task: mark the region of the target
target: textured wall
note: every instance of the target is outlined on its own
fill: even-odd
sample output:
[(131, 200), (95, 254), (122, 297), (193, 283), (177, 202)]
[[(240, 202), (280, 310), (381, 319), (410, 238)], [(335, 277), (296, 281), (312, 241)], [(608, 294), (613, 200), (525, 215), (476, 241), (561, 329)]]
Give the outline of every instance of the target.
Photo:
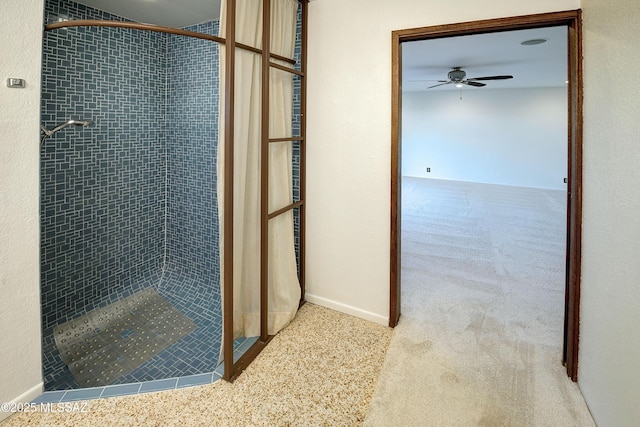
[[(640, 52), (633, 36), (640, 25), (640, 8), (637, 0), (584, 0), (584, 62), (585, 70), (584, 201), (581, 322), (579, 363), (579, 384), (598, 426), (625, 426), (638, 425), (640, 418), (638, 399), (640, 395), (640, 337), (638, 333), (640, 322), (640, 224), (638, 213), (640, 209), (640, 120), (640, 87), (632, 82), (639, 76)], [(631, 74), (625, 78), (619, 78), (625, 71)]]
[[(0, 402), (28, 402), (40, 393), (42, 386), (40, 347), (39, 297), (39, 269), (38, 170), (39, 164), (38, 145), (41, 47), (41, 27), (43, 12), (43, 0), (3, 0), (0, 4), (0, 34), (3, 41), (0, 46), (0, 143), (0, 338), (3, 342), (0, 346)], [(9, 77), (26, 79), (26, 89), (8, 89), (4, 81)], [(0, 420), (4, 419), (10, 413), (0, 411)]]

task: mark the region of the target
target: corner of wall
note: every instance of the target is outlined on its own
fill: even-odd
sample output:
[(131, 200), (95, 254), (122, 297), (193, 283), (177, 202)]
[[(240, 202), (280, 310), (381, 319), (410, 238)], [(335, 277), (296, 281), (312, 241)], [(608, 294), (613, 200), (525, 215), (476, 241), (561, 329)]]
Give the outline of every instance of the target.
[(381, 316), (375, 313), (329, 299), (312, 294), (306, 293), (305, 298), (307, 302), (327, 308), (346, 314), (347, 314), (383, 325), (388, 327), (389, 321), (388, 317)]

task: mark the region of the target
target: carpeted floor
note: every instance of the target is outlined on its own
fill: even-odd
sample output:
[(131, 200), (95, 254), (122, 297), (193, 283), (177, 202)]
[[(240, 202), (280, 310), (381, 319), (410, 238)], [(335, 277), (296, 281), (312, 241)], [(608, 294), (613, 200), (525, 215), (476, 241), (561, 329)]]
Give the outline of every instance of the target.
[[(86, 401), (86, 413), (29, 413), (15, 414), (0, 424), (4, 427), (29, 425), (38, 426), (257, 426), (353, 426), (362, 424), (392, 335), (392, 329), (307, 303), (301, 309), (292, 323), (278, 334), (247, 370), (232, 384), (221, 381), (209, 385), (162, 392)], [(78, 407), (84, 409), (84, 402), (80, 402)]]
[(365, 425), (373, 426), (594, 426), (593, 422), (579, 389), (567, 376), (561, 363), (563, 331), (565, 245), (565, 192), (559, 191), (412, 178), (403, 178), (402, 246), (402, 318), (395, 330)]

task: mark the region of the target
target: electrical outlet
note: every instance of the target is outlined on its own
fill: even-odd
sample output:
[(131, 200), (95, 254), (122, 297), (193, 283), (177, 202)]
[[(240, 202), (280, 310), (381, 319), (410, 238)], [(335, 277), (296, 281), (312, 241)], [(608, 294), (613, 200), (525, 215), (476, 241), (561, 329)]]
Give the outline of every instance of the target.
[(431, 168), (429, 167), (427, 167), (426, 170), (426, 172), (430, 173), (431, 172)]

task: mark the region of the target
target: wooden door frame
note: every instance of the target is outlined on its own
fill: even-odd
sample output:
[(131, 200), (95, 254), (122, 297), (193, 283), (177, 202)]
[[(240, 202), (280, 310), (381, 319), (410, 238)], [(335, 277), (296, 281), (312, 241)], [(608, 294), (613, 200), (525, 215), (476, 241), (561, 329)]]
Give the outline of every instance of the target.
[(566, 11), (468, 22), (392, 31), (392, 114), (391, 159), (390, 298), (389, 324), (392, 328), (397, 325), (401, 312), (401, 237), (400, 230), (401, 208), (401, 108), (402, 96), (401, 92), (402, 70), (401, 43), (405, 42), (486, 33), (556, 26), (568, 26), (568, 167), (566, 275), (564, 338), (563, 359), (568, 375), (574, 381), (578, 380), (579, 315), (581, 258), (582, 202), (582, 170), (583, 118), (582, 114), (583, 86), (582, 57), (582, 10)]

